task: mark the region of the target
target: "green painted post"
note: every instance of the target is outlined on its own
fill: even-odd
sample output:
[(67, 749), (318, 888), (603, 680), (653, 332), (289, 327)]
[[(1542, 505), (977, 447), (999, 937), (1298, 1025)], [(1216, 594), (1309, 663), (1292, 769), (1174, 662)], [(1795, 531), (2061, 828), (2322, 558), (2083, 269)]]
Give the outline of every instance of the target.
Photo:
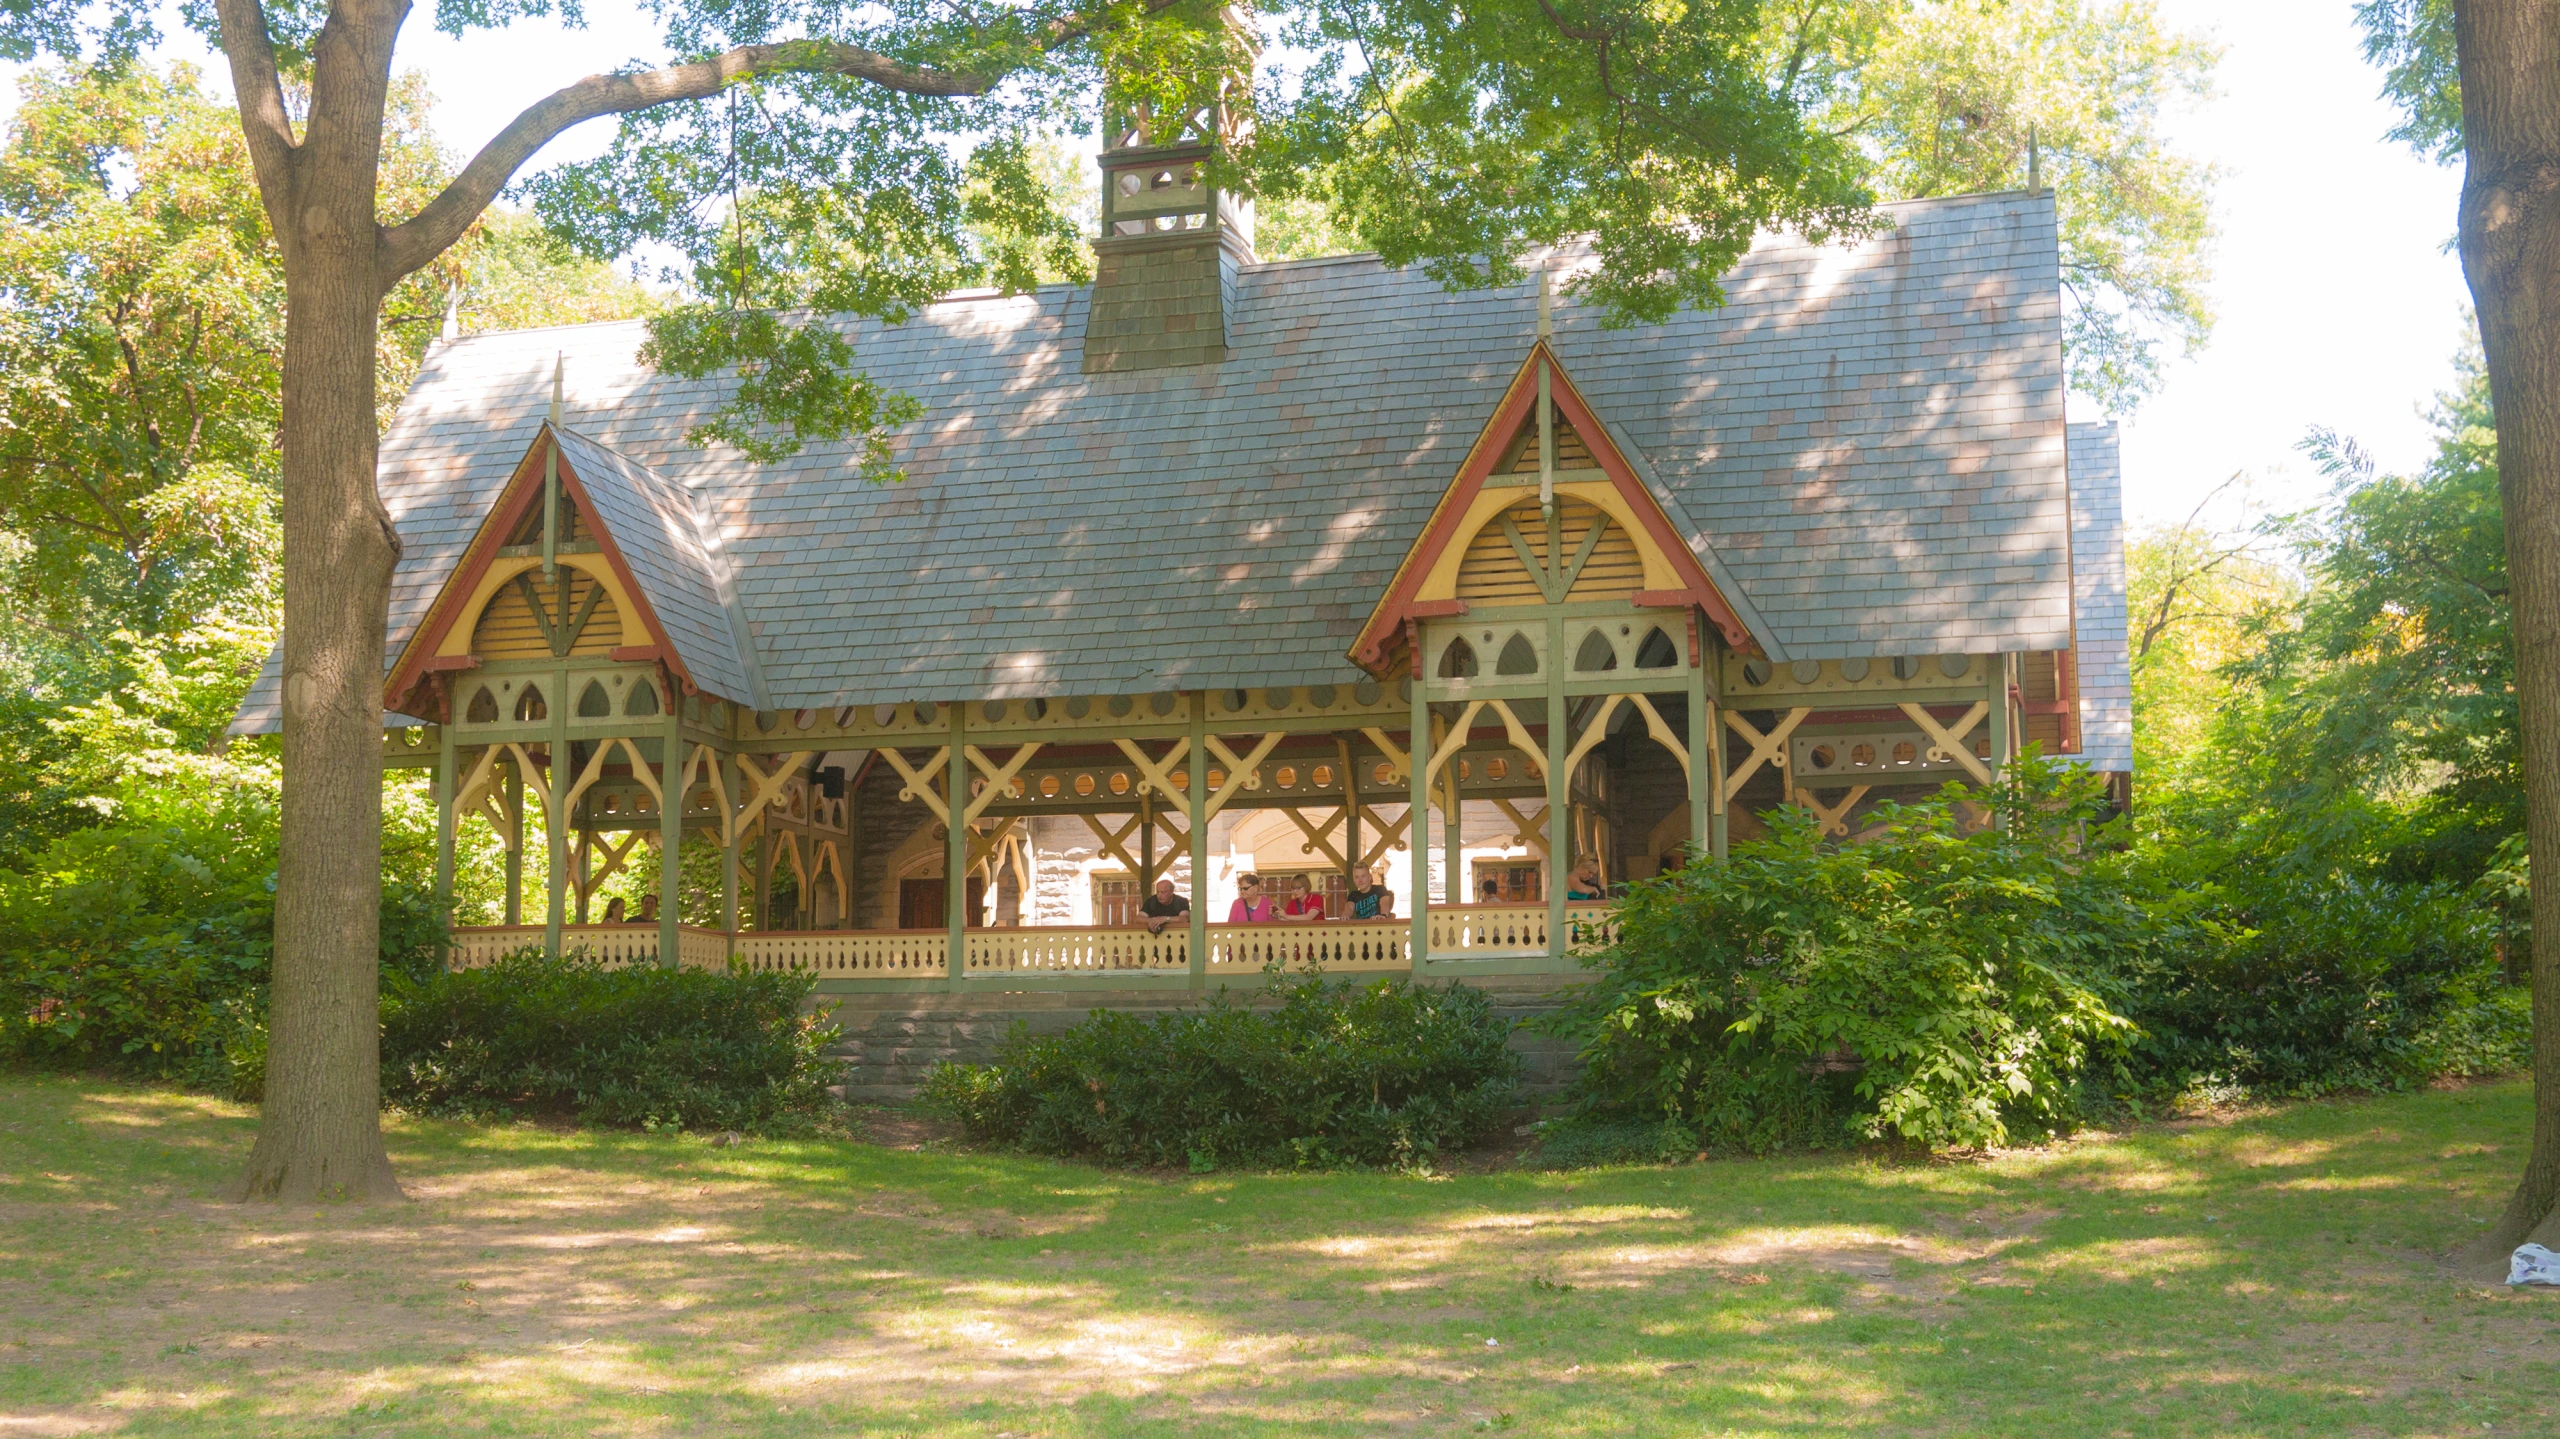
[[(734, 827), (738, 811), (733, 802), (722, 800), (720, 821), (723, 832), (722, 873), (722, 928), (728, 937), (727, 944), (729, 953), (734, 956), (739, 925), (738, 900), (739, 874), (743, 834)], [(712, 761), (722, 768), (723, 787), (715, 787), (715, 798), (722, 788), (733, 797), (737, 792), (737, 773), (730, 755), (718, 755)]]
[(522, 924), (521, 914), (523, 881), (522, 864), (524, 841), (523, 804), (523, 776), (517, 759), (511, 754), (506, 759), (505, 802), (509, 829), (504, 867), (505, 890), (504, 923), (512, 927)]
[(1190, 987), (1195, 991), (1205, 991), (1209, 954), (1207, 877), (1208, 873), (1207, 692), (1195, 691), (1191, 697), (1191, 720), (1185, 805), (1188, 815), (1192, 889), (1187, 942), (1187, 964)]
[(550, 696), (551, 736), (546, 778), (547, 905), (545, 931), (545, 954), (555, 958), (561, 954), (568, 860), (568, 818), (563, 797), (576, 772), (567, 738), (570, 712), (567, 700), (568, 677), (565, 667), (553, 672), (554, 691)]
[(1712, 660), (1712, 642), (1702, 636), (1688, 676), (1688, 765), (1691, 817), (1691, 854), (1693, 858), (1718, 850), (1713, 824), (1717, 807), (1712, 801), (1720, 791), (1720, 780), (1708, 753), (1714, 719), (1712, 712), (1712, 691), (1705, 666)]
[(663, 710), (661, 773), (659, 912), (659, 954), (662, 967), (674, 968), (681, 965), (679, 905), (680, 901), (682, 822), (686, 796), (682, 793), (684, 752), (681, 712), (669, 688)]
[(1988, 689), (1990, 754), (1988, 760), (1995, 782), (2004, 778), (2007, 765), (2012, 756), (2014, 739), (2009, 700), (2009, 656), (2004, 653), (1995, 653), (1988, 658), (1989, 684)]
[(1418, 975), (1424, 968), (1428, 951), (1428, 927), (1429, 889), (1427, 871), (1430, 855), (1428, 826), (1430, 809), (1429, 771), (1432, 743), (1426, 681), (1418, 675), (1412, 679), (1408, 742), (1409, 800), (1408, 844), (1413, 860), (1409, 966)]
[(435, 902), (437, 915), (449, 925), (453, 916), (457, 819), (455, 813), (456, 792), (458, 785), (458, 746), (450, 723), (439, 727), (440, 741), (434, 788), (437, 823)]
[(965, 702), (951, 702), (947, 761), (944, 769), (946, 805), (946, 900), (948, 931), (947, 975), (952, 989), (961, 987), (966, 971), (967, 857), (969, 786), (966, 773)]
[(1551, 614), (1548, 623), (1545, 759), (1542, 766), (1547, 784), (1546, 810), (1542, 816), (1547, 833), (1547, 859), (1544, 877), (1548, 908), (1549, 957), (1560, 959), (1568, 953), (1570, 938), (1566, 914), (1563, 818), (1566, 813), (1569, 778), (1563, 770), (1571, 739), (1565, 689), (1565, 630), (1563, 617)]

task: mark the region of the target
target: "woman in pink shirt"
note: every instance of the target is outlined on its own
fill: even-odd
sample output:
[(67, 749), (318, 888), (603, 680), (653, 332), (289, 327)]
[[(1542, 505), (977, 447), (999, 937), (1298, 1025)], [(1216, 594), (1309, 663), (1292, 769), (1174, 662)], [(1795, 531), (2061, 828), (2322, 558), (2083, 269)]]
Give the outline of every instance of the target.
[(1255, 923), (1268, 923), (1277, 919), (1277, 909), (1273, 902), (1262, 893), (1262, 882), (1258, 874), (1248, 872), (1239, 876), (1239, 897), (1232, 903), (1228, 922), (1232, 924)]

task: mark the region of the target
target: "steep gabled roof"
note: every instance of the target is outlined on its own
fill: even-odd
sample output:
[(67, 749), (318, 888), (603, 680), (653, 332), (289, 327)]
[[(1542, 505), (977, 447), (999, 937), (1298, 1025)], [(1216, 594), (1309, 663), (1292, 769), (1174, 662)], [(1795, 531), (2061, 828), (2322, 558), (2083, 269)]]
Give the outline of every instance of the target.
[(556, 443), (562, 494), (585, 516), (596, 544), (637, 612), (632, 618), (651, 642), (616, 652), (634, 657), (653, 650), (683, 682), (725, 698), (761, 704), (761, 679), (743, 653), (744, 624), (715, 544), (707, 541), (691, 493), (586, 435), (545, 424), (517, 463), (390, 668), (384, 702), (394, 709), (412, 701), (419, 678), (446, 665), (439, 656), (468, 642), (467, 634), (447, 643), (458, 627), (477, 617), (469, 603), (511, 536), (521, 531), (542, 501), (547, 459)]
[[(1560, 434), (1578, 435), (1588, 457), (1624, 501), (1653, 548), (1672, 565), (1683, 581), (1679, 591), (1651, 597), (1649, 602), (1703, 608), (1731, 646), (1765, 650), (1768, 643), (1728, 600), (1704, 561), (1713, 555), (1713, 542), (1692, 525), (1683, 530), (1621, 452), (1617, 441), (1589, 408), (1543, 338), (1533, 344), (1412, 546), (1408, 549), (1349, 651), (1353, 663), (1380, 672), (1407, 620), (1418, 616), (1427, 578), (1444, 553), (1467, 542), (1466, 520), (1502, 457), (1537, 432), (1538, 369), (1545, 366)], [(1591, 469), (1563, 472), (1566, 480), (1590, 477)]]
[[(866, 485), (848, 448), (823, 445), (769, 467), (683, 443), (735, 383), (658, 375), (638, 365), (639, 324), (474, 336), (435, 347), (383, 444), (379, 487), (406, 546), (391, 598), (391, 651), (405, 643), (543, 420), (555, 355), (565, 351), (570, 425), (694, 495), (734, 584), (775, 708), (912, 699), (1340, 683), (1360, 678), (1344, 654), (1511, 380), (1535, 329), (1535, 286), (1450, 294), (1419, 273), (1354, 256), (1245, 267), (1236, 274), (1225, 362), (1173, 370), (1085, 376), (1079, 362), (1088, 288), (934, 304), (903, 325), (844, 325), (873, 381), (921, 400), (925, 415), (895, 437), (903, 484)], [(2072, 609), (2058, 250), (2052, 197), (2012, 193), (1888, 205), (1891, 233), (1851, 246), (1767, 237), (1727, 276), (1728, 305), (1647, 326), (1605, 330), (1592, 309), (1559, 302), (1552, 345), (1602, 429), (1690, 536), (1713, 539), (1699, 563), (1769, 651), (1796, 659), (2069, 647)], [(272, 723), (275, 687), (263, 682), (244, 715)], [(1569, 269), (1585, 257), (1564, 251), (1539, 263)]]

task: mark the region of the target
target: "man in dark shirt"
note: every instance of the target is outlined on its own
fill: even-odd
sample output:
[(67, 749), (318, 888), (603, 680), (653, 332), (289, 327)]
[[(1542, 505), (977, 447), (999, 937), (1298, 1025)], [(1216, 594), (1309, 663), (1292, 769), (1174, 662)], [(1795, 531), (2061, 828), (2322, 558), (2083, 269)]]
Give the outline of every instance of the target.
[(1364, 866), (1353, 868), (1351, 886), (1346, 896), (1347, 917), (1356, 920), (1373, 920), (1393, 918), (1393, 893), (1382, 886), (1376, 884), (1371, 870)]
[(1139, 912), (1143, 922), (1152, 934), (1161, 935), (1174, 921), (1186, 919), (1190, 909), (1190, 901), (1177, 893), (1170, 878), (1158, 878), (1151, 894), (1140, 903)]

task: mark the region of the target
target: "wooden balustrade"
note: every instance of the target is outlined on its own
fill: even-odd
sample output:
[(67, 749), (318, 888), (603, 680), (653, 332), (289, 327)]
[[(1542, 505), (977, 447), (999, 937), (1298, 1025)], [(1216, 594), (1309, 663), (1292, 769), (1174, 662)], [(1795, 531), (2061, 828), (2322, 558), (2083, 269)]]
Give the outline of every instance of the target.
[(1210, 925), (1209, 972), (1221, 975), (1253, 974), (1273, 965), (1293, 973), (1316, 968), (1329, 973), (1410, 969), (1410, 926), (1403, 921), (1361, 921), (1285, 925)]
[(1175, 926), (1156, 936), (1141, 928), (998, 928), (967, 931), (964, 953), (968, 973), (1066, 974), (1143, 971), (1186, 973), (1190, 962), (1187, 928)]
[[(949, 932), (939, 929), (876, 931), (756, 931), (737, 935), (688, 926), (679, 929), (679, 962), (686, 968), (719, 970), (734, 961), (755, 971), (804, 970), (832, 980), (942, 980), (949, 975)], [(1186, 973), (1190, 964), (1188, 931), (1177, 926), (1155, 936), (1138, 927), (1086, 928), (1029, 927), (967, 930), (963, 951), (966, 974), (983, 977)], [(1211, 975), (1244, 977), (1274, 966), (1292, 972), (1391, 972), (1411, 969), (1410, 924), (1402, 920), (1210, 926), (1205, 969)], [(1433, 909), (1428, 918), (1430, 954), (1436, 961), (1533, 956), (1548, 953), (1548, 910), (1541, 904)], [(659, 927), (653, 923), (564, 926), (563, 946), (611, 966), (658, 963)], [(545, 927), (536, 925), (457, 927), (449, 960), (454, 968), (483, 967), (508, 953), (544, 944)], [(1615, 939), (1614, 907), (1606, 904), (1577, 904), (1567, 908), (1568, 952), (1598, 949)]]

